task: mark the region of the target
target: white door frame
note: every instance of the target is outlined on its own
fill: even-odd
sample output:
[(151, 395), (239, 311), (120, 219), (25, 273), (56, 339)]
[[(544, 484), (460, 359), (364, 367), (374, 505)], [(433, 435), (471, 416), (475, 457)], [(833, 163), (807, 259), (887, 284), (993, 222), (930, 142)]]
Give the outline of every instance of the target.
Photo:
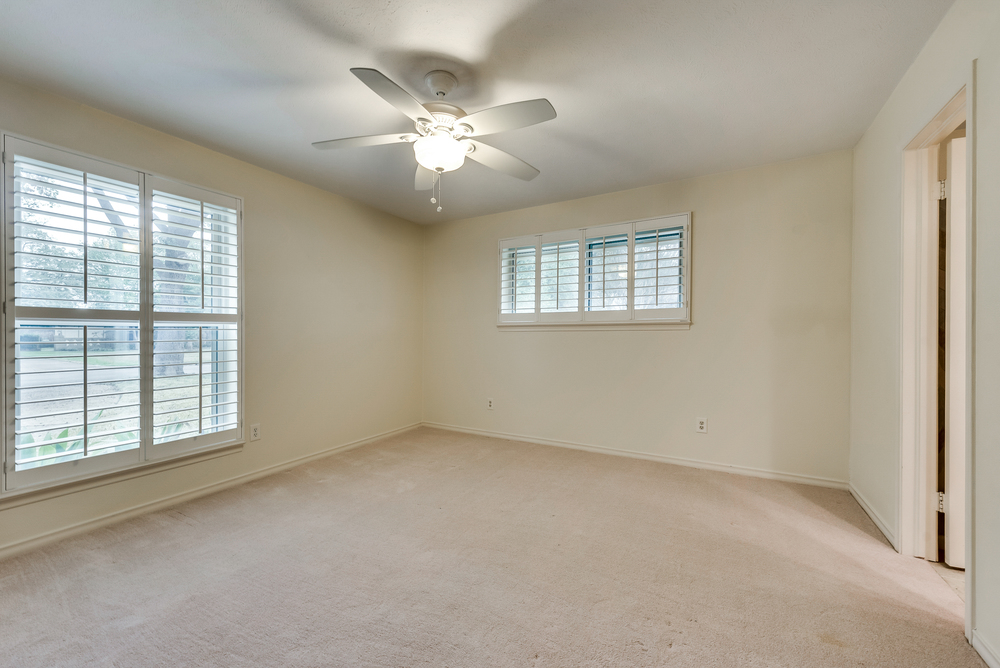
[(904, 555), (936, 559), (936, 501), (927, 490), (936, 489), (936, 449), (937, 325), (937, 276), (938, 244), (937, 197), (932, 188), (937, 184), (937, 145), (907, 149), (904, 155), (901, 306), (901, 336), (900, 487), (899, 550)]
[[(965, 246), (968, 260), (965, 273), (966, 319), (965, 391), (967, 396), (965, 422), (967, 527), (972, 513), (969, 470), (971, 466), (972, 358), (972, 331), (974, 184), (974, 120), (964, 87), (905, 148), (903, 156), (900, 305), (900, 487), (897, 547), (901, 554), (937, 561), (937, 497), (929, 491), (937, 488), (937, 417), (936, 412), (938, 324), (938, 203), (940, 191), (937, 179), (938, 144), (966, 121), (969, 146), (966, 158), (967, 177), (966, 239), (954, 241)], [(966, 531), (966, 636), (971, 634), (972, 565), (972, 534)]]
[(971, 237), (967, 228), (969, 216), (967, 201), (968, 180), (967, 175), (967, 137), (949, 139), (947, 143), (947, 240), (946, 365), (947, 374), (945, 406), (946, 433), (945, 446), (946, 475), (944, 507), (945, 561), (950, 567), (965, 568), (967, 555), (966, 519), (969, 514), (966, 507), (968, 429), (971, 415), (968, 405), (971, 395), (971, 385), (968, 377), (971, 341), (970, 321), (971, 303), (970, 284)]

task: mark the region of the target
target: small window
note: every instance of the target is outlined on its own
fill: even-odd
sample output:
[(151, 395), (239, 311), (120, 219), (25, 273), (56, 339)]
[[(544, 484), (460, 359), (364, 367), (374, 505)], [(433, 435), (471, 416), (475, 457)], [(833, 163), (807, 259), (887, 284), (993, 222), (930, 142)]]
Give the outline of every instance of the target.
[(690, 214), (680, 214), (661, 218), (575, 230), (566, 230), (500, 241), (500, 279), (499, 324), (615, 324), (640, 323), (645, 325), (663, 323), (689, 324), (690, 276), (688, 262), (690, 251)]

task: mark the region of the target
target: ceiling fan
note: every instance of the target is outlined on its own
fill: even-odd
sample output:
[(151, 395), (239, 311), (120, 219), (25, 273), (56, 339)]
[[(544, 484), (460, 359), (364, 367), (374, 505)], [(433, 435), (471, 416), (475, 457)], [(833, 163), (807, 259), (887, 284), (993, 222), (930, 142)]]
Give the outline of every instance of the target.
[[(422, 104), (403, 89), (377, 70), (366, 68), (351, 68), (351, 72), (383, 99), (414, 121), (416, 132), (355, 137), (317, 142), (311, 144), (318, 149), (353, 148), (398, 143), (412, 143), (417, 164), (415, 190), (430, 190), (440, 183), (440, 174), (460, 168), (467, 157), (495, 170), (528, 181), (540, 174), (537, 169), (508, 153), (472, 138), (520, 128), (550, 120), (556, 117), (556, 112), (546, 98), (506, 104), (469, 114), (457, 106), (439, 101)], [(425, 81), (437, 98), (442, 99), (459, 83), (454, 75), (441, 69), (426, 74)]]

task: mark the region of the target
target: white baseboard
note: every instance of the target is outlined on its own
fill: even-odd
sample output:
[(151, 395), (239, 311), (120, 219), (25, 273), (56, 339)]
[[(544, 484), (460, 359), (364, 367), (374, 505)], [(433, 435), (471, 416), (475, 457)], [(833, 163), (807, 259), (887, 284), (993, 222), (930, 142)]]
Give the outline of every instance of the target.
[(870, 518), (896, 551), (899, 552), (899, 546), (894, 533), (889, 530), (888, 526), (881, 516), (877, 513), (861, 492), (856, 489), (852, 483), (848, 489), (852, 495), (865, 512)]
[(421, 422), (409, 425), (310, 454), (204, 486), (117, 511), (0, 547), (0, 559), (6, 558), (37, 549), (60, 540), (84, 533), (137, 516), (175, 505), (277, 473), (297, 466), (365, 445), (372, 442), (409, 431), (421, 426)]
[(972, 636), (972, 646), (980, 655), (989, 668), (1000, 668), (1000, 653), (996, 652), (990, 644), (974, 631)]
[(538, 438), (522, 435), (491, 431), (425, 421), (423, 426), (490, 437), (573, 449), (648, 460), (701, 469), (724, 472), (788, 482), (824, 487), (849, 491), (849, 482), (815, 476), (780, 472), (743, 466), (731, 465), (663, 455), (543, 438)]

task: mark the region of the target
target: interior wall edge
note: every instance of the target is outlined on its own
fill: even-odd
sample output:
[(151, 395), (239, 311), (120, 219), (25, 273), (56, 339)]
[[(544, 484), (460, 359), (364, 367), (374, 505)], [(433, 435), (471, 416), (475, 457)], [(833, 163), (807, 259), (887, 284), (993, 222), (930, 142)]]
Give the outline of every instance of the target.
[(694, 468), (807, 485), (849, 491), (849, 482), (834, 479), (719, 463), (589, 444), (500, 432), (425, 421), (421, 426), (469, 434), (536, 444), (646, 460)]
[(888, 527), (888, 525), (860, 491), (859, 491), (852, 482), (849, 485), (849, 491), (861, 507), (897, 552), (900, 550), (897, 537)]
[(0, 545), (0, 560), (35, 550), (65, 539), (146, 514), (160, 510), (291, 469), (297, 466), (328, 457), (418, 428), (422, 424), (417, 422), (371, 436), (335, 446), (313, 453), (189, 490), (139, 504), (5, 545)]

